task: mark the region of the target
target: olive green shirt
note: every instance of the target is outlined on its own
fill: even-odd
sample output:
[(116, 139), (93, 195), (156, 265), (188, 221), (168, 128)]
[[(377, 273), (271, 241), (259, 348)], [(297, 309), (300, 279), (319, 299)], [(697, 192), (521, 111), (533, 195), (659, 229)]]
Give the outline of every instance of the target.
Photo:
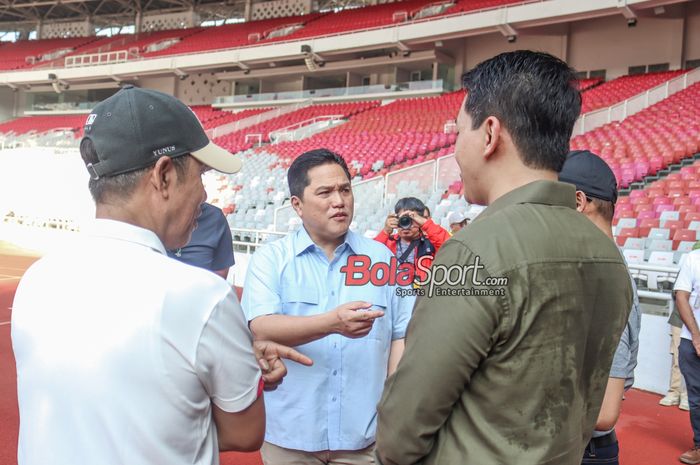
[[(506, 277), (509, 283), (502, 286), (473, 286), (470, 275), (465, 285), (442, 285), (439, 289), (492, 289), (492, 295), (480, 296), (467, 295), (419, 297), (407, 332), (405, 352), (396, 372), (387, 381), (378, 409), (377, 455), (384, 465), (402, 464), (479, 465), (579, 465), (597, 419), (616, 347), (625, 326), (632, 303), (631, 283), (624, 261), (615, 244), (575, 207), (575, 191), (572, 185), (549, 181), (537, 181), (512, 191), (496, 200), (478, 218), (443, 245), (432, 267), (435, 279), (439, 279), (439, 265), (470, 265), (477, 259), (486, 267), (475, 274), (480, 283), (488, 277)], [(453, 270), (451, 279), (458, 280), (460, 272)], [(422, 286), (429, 293), (430, 284)]]

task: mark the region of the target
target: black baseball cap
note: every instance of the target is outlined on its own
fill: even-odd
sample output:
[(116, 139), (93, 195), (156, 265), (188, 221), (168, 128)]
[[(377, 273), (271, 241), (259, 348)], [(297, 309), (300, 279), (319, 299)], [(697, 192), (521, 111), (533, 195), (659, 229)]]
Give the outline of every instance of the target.
[(173, 96), (153, 90), (139, 88), (128, 84), (112, 96), (96, 105), (86, 120), (83, 139), (89, 139), (93, 142), (99, 162), (88, 164), (87, 168), (94, 180), (102, 176), (112, 176), (152, 166), (162, 156), (176, 157), (189, 154), (204, 164), (218, 171), (226, 173), (235, 173), (241, 169), (242, 163), (239, 158), (210, 141), (197, 117), (190, 108)]
[(587, 150), (570, 151), (559, 175), (559, 181), (574, 184), (577, 190), (584, 192), (587, 196), (616, 203), (617, 197), (617, 182), (614, 173), (605, 161), (598, 156)]

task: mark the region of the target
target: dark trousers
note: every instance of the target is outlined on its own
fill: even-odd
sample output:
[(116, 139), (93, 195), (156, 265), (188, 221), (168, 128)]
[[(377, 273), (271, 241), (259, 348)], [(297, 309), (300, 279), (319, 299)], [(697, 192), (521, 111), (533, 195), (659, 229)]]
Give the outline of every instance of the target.
[(700, 358), (697, 354), (691, 341), (681, 337), (679, 349), (679, 364), (681, 372), (684, 376), (687, 388), (690, 411), (690, 421), (694, 436), (694, 445), (700, 448)]
[[(613, 435), (614, 432), (600, 438), (592, 438), (589, 442), (585, 449), (582, 461), (582, 465), (587, 464), (598, 464), (619, 465), (619, 444)], [(611, 444), (609, 440), (612, 435), (613, 441)]]

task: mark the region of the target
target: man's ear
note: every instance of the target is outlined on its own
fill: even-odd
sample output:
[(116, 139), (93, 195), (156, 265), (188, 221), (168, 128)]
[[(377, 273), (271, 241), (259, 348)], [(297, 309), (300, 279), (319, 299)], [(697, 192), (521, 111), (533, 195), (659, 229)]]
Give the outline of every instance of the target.
[(290, 200), (293, 208), (297, 214), (301, 219), (302, 215), (302, 211), (301, 207), (303, 203), (301, 199), (300, 198), (296, 196), (292, 196)]
[(500, 143), (502, 127), (499, 119), (494, 116), (488, 116), (482, 125), (483, 133), (483, 143), (484, 141), (483, 154), (487, 159), (495, 153)]
[(582, 213), (587, 205), (587, 201), (585, 193), (581, 191), (577, 190), (575, 194), (576, 196), (576, 207), (577, 211)]
[(177, 179), (177, 174), (171, 158), (167, 156), (163, 156), (155, 164), (150, 174), (149, 179), (151, 186), (165, 198), (169, 198), (172, 187), (176, 184)]

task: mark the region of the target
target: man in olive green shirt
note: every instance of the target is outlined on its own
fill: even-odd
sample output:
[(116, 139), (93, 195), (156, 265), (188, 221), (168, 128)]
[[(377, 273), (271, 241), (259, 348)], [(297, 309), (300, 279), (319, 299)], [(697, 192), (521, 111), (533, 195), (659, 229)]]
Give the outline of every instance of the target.
[[(456, 154), (468, 202), (489, 206), (474, 222), (446, 242), (433, 263), (431, 282), (423, 286), (428, 295), (418, 299), (407, 334), (405, 353), (394, 375), (388, 379), (378, 409), (377, 458), (385, 465), (431, 464), (450, 465), (578, 465), (596, 422), (614, 353), (632, 305), (631, 285), (624, 261), (613, 242), (575, 208), (575, 187), (556, 181), (568, 151), (569, 138), (580, 109), (580, 97), (571, 68), (548, 54), (523, 51), (501, 54), (462, 76), (468, 95), (459, 115)], [(449, 269), (450, 283), (466, 278), (455, 284), (440, 284)]]

